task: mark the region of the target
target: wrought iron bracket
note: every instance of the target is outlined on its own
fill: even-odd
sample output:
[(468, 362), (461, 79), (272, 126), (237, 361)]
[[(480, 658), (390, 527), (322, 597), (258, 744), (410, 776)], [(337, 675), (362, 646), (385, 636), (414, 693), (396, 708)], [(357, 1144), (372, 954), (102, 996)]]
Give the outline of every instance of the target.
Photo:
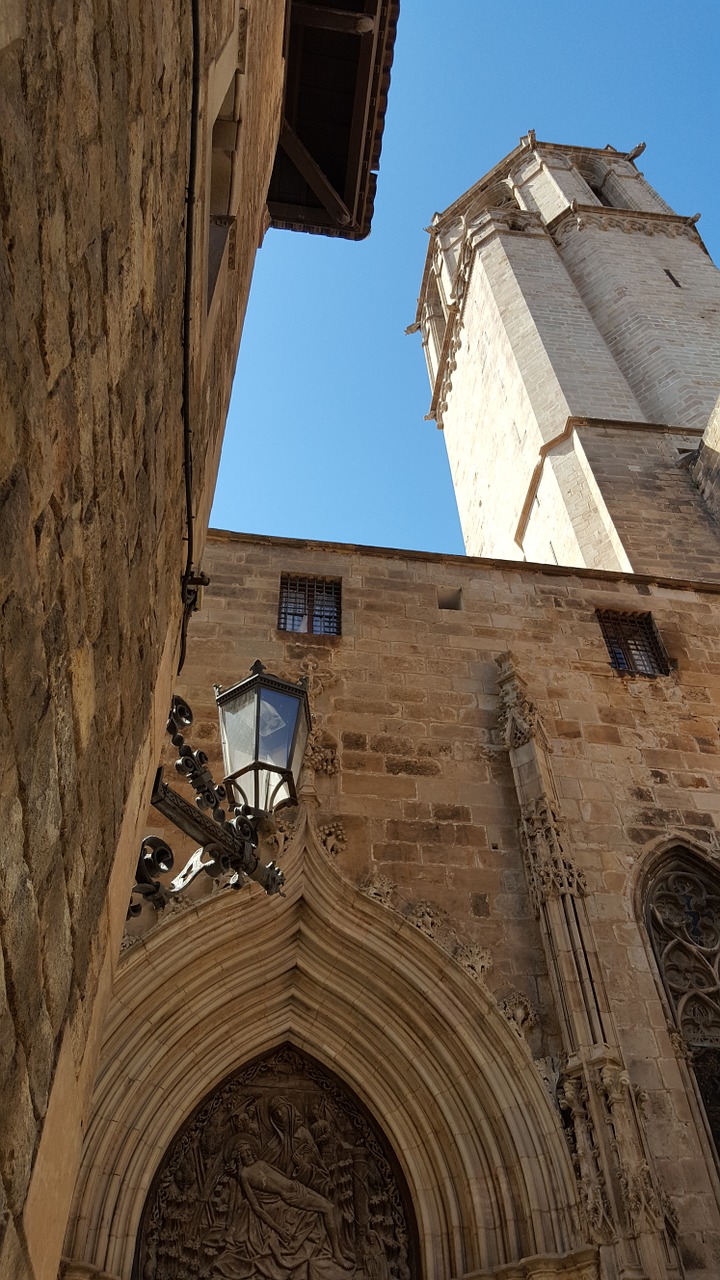
[(168, 843), (159, 837), (146, 836), (142, 842), (127, 918), (139, 915), (143, 900), (149, 900), (158, 911), (190, 885), (197, 876), (204, 873), (213, 879), (227, 877), (226, 886), (238, 890), (250, 880), (260, 884), (268, 895), (281, 893), (285, 876), (274, 862), (263, 864), (257, 854), (258, 834), (256, 825), (241, 808), (235, 808), (233, 817), (229, 818), (223, 806), (227, 796), (225, 787), (214, 782), (204, 752), (193, 750), (186, 742), (182, 731), (192, 724), (192, 713), (188, 704), (178, 697), (173, 697), (167, 730), (179, 753), (175, 768), (195, 789), (195, 805), (164, 781), (162, 767), (158, 768), (151, 798), (152, 805), (177, 828), (197, 842), (199, 847), (176, 877), (167, 885), (158, 877), (168, 874), (174, 867), (174, 855)]

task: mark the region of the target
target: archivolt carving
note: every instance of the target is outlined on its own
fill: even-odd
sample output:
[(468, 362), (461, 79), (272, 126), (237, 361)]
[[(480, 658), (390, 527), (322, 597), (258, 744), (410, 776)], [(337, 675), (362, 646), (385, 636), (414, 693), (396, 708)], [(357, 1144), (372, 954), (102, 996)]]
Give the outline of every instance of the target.
[(375, 1277), (379, 1280), (410, 1280), (416, 1273), (415, 1232), (405, 1188), (401, 1187), (377, 1128), (337, 1080), (288, 1045), (244, 1069), (210, 1096), (171, 1146), (158, 1173), (144, 1213), (135, 1272), (145, 1280), (177, 1280), (178, 1275), (246, 1280), (286, 1280), (291, 1276), (328, 1280)]
[[(331, 1066), (382, 1122), (390, 1144), (401, 1154), (423, 1242), (423, 1257), (411, 1280), (488, 1273), (519, 1258), (559, 1257), (581, 1246), (574, 1177), (556, 1114), (539, 1074), (529, 1069), (528, 1050), (502, 1016), (481, 980), (471, 999), (466, 974), (400, 912), (382, 907), (340, 877), (311, 829), (304, 804), (285, 848), (286, 896), (269, 901), (257, 894), (218, 895), (173, 918), (123, 957), (106, 1023), (99, 1070), (65, 1250), (66, 1257), (117, 1276), (129, 1276), (142, 1212), (158, 1169), (159, 1152), (169, 1150), (179, 1117), (193, 1117), (209, 1089), (222, 1089), (241, 1063), (261, 1058), (287, 1041)], [(344, 1275), (325, 1223), (333, 1219), (324, 1203), (314, 1202), (315, 1236), (322, 1263)], [(213, 1203), (214, 1225), (225, 1230), (229, 1193), (242, 1196), (240, 1151)], [(278, 1167), (267, 1155), (270, 1134), (258, 1116), (260, 1155), (246, 1145), (245, 1159)], [(281, 1213), (312, 1216), (306, 1196), (303, 1204), (287, 1204)], [(256, 1169), (245, 1178), (257, 1200)], [(384, 1280), (382, 1253), (371, 1264)], [(243, 1220), (255, 1212), (245, 1194)], [(278, 1202), (287, 1185), (275, 1178)], [(341, 1254), (348, 1247), (340, 1230)]]

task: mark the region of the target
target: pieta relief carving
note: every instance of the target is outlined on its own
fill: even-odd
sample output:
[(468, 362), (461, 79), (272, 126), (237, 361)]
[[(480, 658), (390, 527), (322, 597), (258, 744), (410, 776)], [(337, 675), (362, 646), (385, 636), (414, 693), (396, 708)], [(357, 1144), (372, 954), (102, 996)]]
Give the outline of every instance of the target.
[(663, 865), (650, 886), (646, 910), (647, 925), (660, 972), (673, 1013), (693, 1067), (718, 1155), (720, 1151), (720, 878), (698, 859), (678, 848)]
[(207, 1098), (174, 1140), (160, 1166), (144, 1210), (133, 1275), (134, 1280), (320, 1280), (416, 1280), (416, 1230), (405, 1185), (385, 1141), (368, 1114), (335, 1077), (295, 1049), (285, 1046), (244, 1068)]

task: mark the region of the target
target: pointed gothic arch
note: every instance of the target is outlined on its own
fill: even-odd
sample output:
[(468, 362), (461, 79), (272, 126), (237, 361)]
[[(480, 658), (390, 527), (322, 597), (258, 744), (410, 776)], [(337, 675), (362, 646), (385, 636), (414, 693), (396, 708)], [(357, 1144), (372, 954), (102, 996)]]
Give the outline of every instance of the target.
[(646, 872), (642, 889), (642, 914), (669, 1011), (669, 1017), (687, 1053), (715, 1148), (716, 1156), (720, 1156), (720, 870), (703, 855), (682, 842), (669, 844), (656, 858)]
[(581, 1249), (589, 1277), (595, 1265), (579, 1233), (576, 1184), (559, 1114), (521, 1036), (507, 1023), (488, 990), (403, 916), (367, 897), (338, 876), (321, 847), (310, 811), (302, 806), (293, 837), (282, 853), (289, 891), (286, 900), (268, 903), (264, 895), (217, 895), (177, 915), (128, 952), (119, 970), (64, 1254), (75, 1262), (129, 1280), (144, 1204), (173, 1138), (209, 1094), (242, 1065), (288, 1044), (337, 1076), (373, 1117), (395, 1154), (418, 1224), (420, 1262), (414, 1280), (445, 1280), (449, 1276), (480, 1276), (521, 1257), (560, 1258)]

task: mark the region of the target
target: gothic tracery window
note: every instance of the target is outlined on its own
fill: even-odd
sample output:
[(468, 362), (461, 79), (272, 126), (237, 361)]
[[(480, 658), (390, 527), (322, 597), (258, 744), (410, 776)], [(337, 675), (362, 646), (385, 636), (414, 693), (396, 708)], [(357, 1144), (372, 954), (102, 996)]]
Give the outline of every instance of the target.
[(678, 849), (663, 866), (651, 885), (646, 905), (646, 922), (662, 980), (678, 1028), (688, 1049), (716, 1148), (720, 1155), (720, 878), (690, 854)]

